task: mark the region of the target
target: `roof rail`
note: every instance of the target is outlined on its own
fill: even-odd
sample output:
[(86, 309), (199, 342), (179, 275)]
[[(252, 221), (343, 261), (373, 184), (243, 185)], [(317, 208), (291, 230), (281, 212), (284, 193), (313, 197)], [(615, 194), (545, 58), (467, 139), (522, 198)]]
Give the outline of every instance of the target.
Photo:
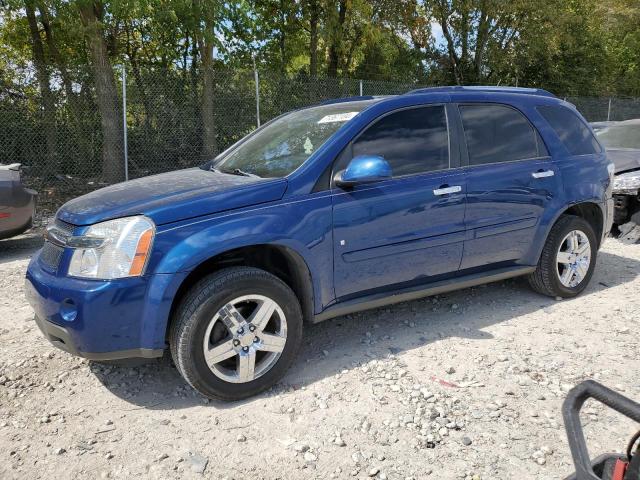
[(318, 105), (326, 105), (349, 102), (358, 101), (372, 100), (377, 97), (371, 96), (352, 96), (350, 97), (346, 97), (326, 100), (319, 103)]
[(468, 91), (491, 92), (517, 94), (523, 94), (543, 96), (556, 98), (556, 96), (548, 91), (543, 89), (506, 86), (443, 86), (441, 87), (430, 87), (417, 89), (407, 92), (407, 94), (445, 93), (463, 92)]

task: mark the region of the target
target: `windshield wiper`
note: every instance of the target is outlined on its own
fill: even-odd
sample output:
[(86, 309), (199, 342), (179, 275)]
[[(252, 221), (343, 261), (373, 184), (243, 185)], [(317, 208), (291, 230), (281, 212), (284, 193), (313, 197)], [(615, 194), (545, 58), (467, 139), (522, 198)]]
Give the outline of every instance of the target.
[(233, 175), (243, 176), (257, 178), (261, 178), (261, 177), (255, 174), (236, 168), (232, 170), (222, 170), (218, 168), (217, 168), (212, 165), (209, 169), (209, 171), (216, 173), (232, 174)]
[(223, 172), (226, 173), (231, 173), (231, 174), (243, 176), (257, 178), (262, 178), (258, 176), (258, 175), (244, 171), (238, 168), (236, 168), (229, 172)]

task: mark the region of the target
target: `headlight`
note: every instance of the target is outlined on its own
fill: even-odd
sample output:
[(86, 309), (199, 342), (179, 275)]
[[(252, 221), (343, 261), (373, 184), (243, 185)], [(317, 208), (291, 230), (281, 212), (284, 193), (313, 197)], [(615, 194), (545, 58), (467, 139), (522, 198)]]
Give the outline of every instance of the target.
[(69, 238), (66, 245), (74, 249), (68, 272), (69, 276), (98, 279), (112, 279), (142, 275), (150, 253), (155, 230), (155, 226), (151, 220), (143, 216), (135, 216), (103, 222), (90, 226), (83, 236)]
[(621, 174), (614, 177), (613, 188), (613, 193), (617, 193), (635, 195), (637, 194), (640, 187), (640, 170), (632, 172)]

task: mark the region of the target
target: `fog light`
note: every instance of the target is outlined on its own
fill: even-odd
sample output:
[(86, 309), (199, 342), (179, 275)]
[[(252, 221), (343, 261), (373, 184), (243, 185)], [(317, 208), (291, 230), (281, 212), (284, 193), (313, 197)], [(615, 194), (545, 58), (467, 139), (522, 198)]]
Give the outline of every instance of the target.
[(77, 316), (77, 308), (73, 300), (69, 299), (66, 299), (61, 303), (59, 312), (62, 319), (67, 322), (71, 322), (75, 320)]

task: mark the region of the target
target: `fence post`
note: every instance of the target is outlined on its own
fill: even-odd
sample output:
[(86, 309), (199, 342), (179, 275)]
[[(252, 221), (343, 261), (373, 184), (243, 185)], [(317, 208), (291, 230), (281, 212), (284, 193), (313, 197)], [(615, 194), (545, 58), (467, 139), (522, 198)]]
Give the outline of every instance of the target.
[(125, 181), (128, 181), (129, 177), (128, 170), (128, 151), (127, 132), (126, 109), (127, 111), (126, 94), (126, 66), (124, 63), (122, 66), (122, 89), (123, 111), (123, 141), (124, 159), (124, 163)]
[(610, 96), (609, 99), (608, 104), (607, 121), (610, 121), (611, 106), (612, 100)]
[(363, 95), (363, 81), (361, 78), (359, 81), (359, 93), (362, 98)]
[(253, 65), (254, 73), (255, 91), (256, 99), (256, 114), (257, 126), (259, 129), (261, 125), (260, 118), (260, 98), (259, 79), (259, 75), (256, 66), (255, 60), (255, 56), (252, 56)]

